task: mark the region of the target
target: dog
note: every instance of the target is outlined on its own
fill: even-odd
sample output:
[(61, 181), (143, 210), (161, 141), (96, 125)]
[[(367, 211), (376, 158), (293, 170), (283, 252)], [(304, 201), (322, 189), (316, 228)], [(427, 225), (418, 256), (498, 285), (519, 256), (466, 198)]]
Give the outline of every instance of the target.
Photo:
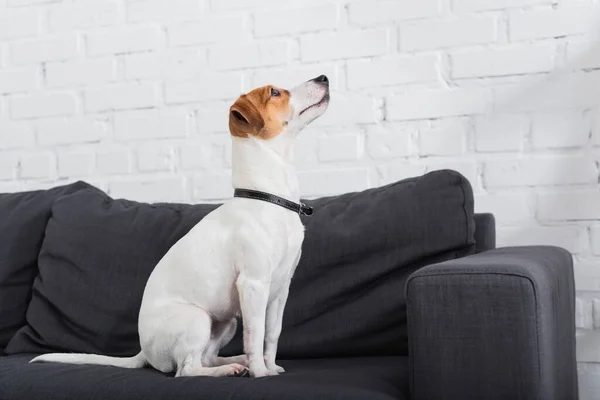
[[(229, 125), (232, 141), (232, 182), (234, 188), (265, 193), (271, 197), (266, 201), (251, 197), (234, 197), (207, 215), (173, 246), (159, 262), (149, 277), (143, 294), (138, 323), (141, 352), (134, 357), (122, 358), (90, 354), (70, 354), (52, 353), (36, 357), (30, 362), (53, 362), (108, 365), (126, 368), (141, 368), (149, 365), (165, 374), (175, 372), (175, 377), (196, 376), (239, 376), (249, 373), (253, 377), (273, 376), (285, 371), (276, 364), (277, 346), (282, 327), (282, 320), (291, 280), (300, 259), (305, 230), (298, 213), (271, 203), (286, 202), (300, 206), (298, 180), (292, 163), (294, 143), (298, 132), (325, 112), (330, 102), (328, 77), (321, 75), (290, 90), (269, 86), (260, 87), (240, 96), (229, 109)], [(237, 318), (242, 315), (244, 354), (228, 358), (218, 357), (219, 350), (231, 341), (237, 329)]]

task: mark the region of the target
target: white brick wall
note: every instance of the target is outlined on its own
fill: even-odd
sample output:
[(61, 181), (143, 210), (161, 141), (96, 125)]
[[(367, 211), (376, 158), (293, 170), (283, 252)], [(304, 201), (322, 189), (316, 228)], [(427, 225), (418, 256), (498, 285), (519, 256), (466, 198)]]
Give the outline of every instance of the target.
[(326, 72), (333, 88), (330, 111), (300, 136), (295, 155), (303, 194), (317, 196), (367, 188), (441, 168), (454, 168), (469, 177), (476, 192), (476, 210), (495, 212), (499, 227), (499, 244), (558, 244), (575, 253), (579, 290), (600, 299), (600, 95), (600, 6), (596, 0), (297, 0), (286, 2), (275, 0), (93, 0), (0, 0), (0, 191), (47, 187), (76, 179), (92, 181), (115, 196), (150, 201), (217, 201), (230, 196), (230, 148), (226, 112), (237, 95), (258, 85), (272, 83), (287, 87)]

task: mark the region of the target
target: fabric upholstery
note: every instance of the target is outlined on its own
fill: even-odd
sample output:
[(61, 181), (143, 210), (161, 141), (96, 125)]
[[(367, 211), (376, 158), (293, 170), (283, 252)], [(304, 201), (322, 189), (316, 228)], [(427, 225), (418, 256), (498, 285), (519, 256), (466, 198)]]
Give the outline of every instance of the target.
[(474, 215), (475, 225), (475, 233), (476, 251), (477, 253), (494, 249), (496, 246), (496, 237), (495, 218), (493, 214), (487, 213), (478, 213)]

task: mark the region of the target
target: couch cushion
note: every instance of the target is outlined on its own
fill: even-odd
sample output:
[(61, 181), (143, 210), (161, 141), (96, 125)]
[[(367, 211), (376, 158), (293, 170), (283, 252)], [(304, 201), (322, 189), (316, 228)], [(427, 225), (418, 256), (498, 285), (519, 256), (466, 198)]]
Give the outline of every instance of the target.
[(166, 400), (193, 399), (268, 400), (342, 399), (347, 400), (408, 400), (408, 359), (403, 357), (357, 358), (353, 359), (297, 360), (280, 362), (287, 372), (279, 376), (256, 379), (248, 378), (213, 378), (209, 377), (175, 378), (161, 374), (150, 369), (132, 370), (101, 366), (54, 364), (27, 364), (33, 356), (19, 355), (0, 358), (0, 397), (13, 400), (61, 400), (65, 399), (100, 400)]
[(59, 197), (90, 186), (82, 182), (77, 182), (69, 185), (57, 187), (52, 189), (18, 193), (0, 194), (0, 305), (0, 353), (18, 329), (25, 325), (25, 315), (31, 296), (33, 282), (38, 272), (37, 267), (37, 259), (50, 213), (53, 202)]
[[(470, 254), (474, 251), (473, 201), (470, 185), (460, 174), (448, 171), (440, 171), (371, 190), (308, 201), (315, 209), (314, 217), (302, 219), (306, 226), (306, 237), (301, 261), (294, 278), (285, 312), (278, 353), (281, 358), (335, 357), (407, 354), (406, 309), (404, 286), (409, 275), (422, 266)], [(150, 205), (111, 199), (94, 191), (82, 191), (55, 202), (40, 258), (40, 275), (35, 284), (35, 294), (27, 315), (28, 325), (15, 336), (7, 348), (7, 353), (28, 352), (43, 352), (55, 350), (118, 355), (133, 355), (139, 351), (137, 332), (137, 314), (146, 279), (164, 253), (214, 206)], [(242, 353), (241, 324), (238, 334), (222, 353), (231, 355)]]

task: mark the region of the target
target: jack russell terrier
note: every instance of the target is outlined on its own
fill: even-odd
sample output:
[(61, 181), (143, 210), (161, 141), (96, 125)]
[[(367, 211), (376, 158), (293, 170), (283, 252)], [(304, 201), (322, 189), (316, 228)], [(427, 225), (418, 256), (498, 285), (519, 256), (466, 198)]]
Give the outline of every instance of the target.
[[(155, 267), (147, 282), (141, 305), (138, 324), (141, 352), (129, 359), (88, 354), (47, 354), (35, 358), (30, 362), (53, 362), (108, 365), (126, 368), (141, 368), (147, 365), (165, 373), (174, 372), (176, 376), (241, 376), (249, 372), (252, 377), (274, 376), (285, 371), (275, 362), (283, 315), (291, 280), (300, 258), (304, 232), (299, 214), (311, 215), (312, 210), (300, 202), (298, 181), (292, 163), (294, 142), (299, 131), (326, 111), (329, 103), (329, 84), (327, 76), (322, 75), (298, 86), (289, 91), (271, 86), (261, 87), (239, 97), (229, 110), (229, 127), (232, 138), (232, 170), (234, 197), (206, 216), (172, 247)], [(219, 350), (230, 342), (236, 331), (236, 317), (241, 314), (243, 322), (244, 355), (224, 358), (218, 356)]]

